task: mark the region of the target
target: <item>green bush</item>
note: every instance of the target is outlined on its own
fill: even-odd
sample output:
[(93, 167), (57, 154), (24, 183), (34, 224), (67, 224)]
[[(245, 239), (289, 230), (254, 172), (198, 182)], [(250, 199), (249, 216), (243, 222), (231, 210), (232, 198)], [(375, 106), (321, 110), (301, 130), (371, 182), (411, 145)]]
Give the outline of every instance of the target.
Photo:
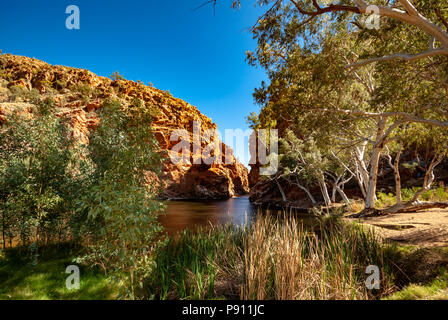
[(20, 86), (11, 86), (9, 90), (10, 90), (10, 100), (11, 102), (15, 102), (21, 99), (26, 102), (29, 102), (37, 104), (39, 103), (40, 95), (39, 91), (35, 89), (29, 90)]
[(97, 265), (123, 279), (124, 297), (135, 298), (143, 284), (143, 280), (154, 266), (153, 253), (159, 244), (157, 240), (162, 229), (158, 222), (158, 215), (164, 212), (164, 205), (155, 199), (155, 188), (144, 178), (147, 170), (157, 172), (162, 160), (155, 151), (157, 142), (151, 131), (149, 117), (128, 113), (117, 103), (111, 103), (103, 107), (101, 124), (91, 137), (89, 149), (94, 168), (92, 183), (87, 194), (80, 199), (77, 211), (77, 217), (81, 224), (79, 228), (80, 236), (89, 240), (88, 253), (80, 260)]
[(148, 170), (156, 174), (161, 166), (161, 158), (155, 151), (158, 143), (151, 131), (151, 116), (146, 112), (135, 113), (132, 109), (123, 108), (118, 102), (104, 105), (101, 122), (96, 131), (91, 134), (89, 146), (82, 145), (71, 139), (70, 128), (65, 125), (65, 121), (55, 116), (53, 100), (48, 99), (35, 108), (32, 119), (21, 117), (16, 112), (8, 120), (8, 125), (0, 127), (0, 225), (3, 247), (17, 245), (16, 240), (20, 240), (20, 251), (36, 266), (39, 262), (38, 257), (42, 247), (50, 243), (72, 240), (84, 247), (84, 253), (77, 261), (86, 264), (97, 265), (121, 282), (122, 297), (135, 298), (143, 284), (142, 280), (147, 277), (154, 265), (153, 253), (159, 244), (159, 235), (162, 229), (158, 221), (158, 215), (164, 212), (164, 205), (156, 199), (156, 188), (145, 178)]
[(380, 208), (384, 208), (392, 206), (396, 203), (396, 198), (394, 194), (390, 193), (386, 194), (387, 193), (378, 192), (377, 195), (377, 199), (376, 206)]
[(39, 243), (65, 240), (68, 236), (66, 223), (72, 202), (80, 189), (82, 177), (78, 164), (81, 158), (76, 156), (78, 150), (69, 137), (68, 129), (53, 113), (54, 108), (52, 100), (48, 99), (36, 107), (34, 119), (26, 119), (14, 114), (10, 117), (8, 124), (0, 129), (0, 210), (2, 221), (2, 238), (4, 247), (8, 237), (10, 243), (18, 236), (23, 246), (27, 246), (34, 242), (36, 256)]
[[(448, 201), (448, 190), (443, 187), (436, 187), (438, 188), (431, 189), (425, 192), (420, 196), (420, 200), (424, 201), (433, 202), (441, 202)], [(377, 203), (376, 203), (379, 208), (384, 208), (392, 206), (396, 203), (396, 197), (394, 194), (390, 193), (387, 194), (382, 192), (378, 192), (377, 195)], [(411, 188), (406, 188), (402, 189), (402, 200), (405, 202), (411, 200), (414, 196), (421, 188), (417, 187), (413, 187)]]
[(115, 81), (120, 80), (125, 80), (125, 78), (117, 71), (115, 71), (110, 77), (111, 79)]
[(89, 101), (93, 95), (94, 93), (94, 89), (88, 84), (80, 84), (76, 85), (73, 85), (70, 89), (74, 91), (79, 93), (81, 100), (85, 103)]

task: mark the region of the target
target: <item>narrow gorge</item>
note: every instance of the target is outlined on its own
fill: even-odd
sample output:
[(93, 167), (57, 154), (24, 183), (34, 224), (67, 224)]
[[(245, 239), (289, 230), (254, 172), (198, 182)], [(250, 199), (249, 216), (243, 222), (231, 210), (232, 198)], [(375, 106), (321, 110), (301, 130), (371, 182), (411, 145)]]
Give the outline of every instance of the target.
[[(161, 191), (160, 198), (165, 199), (226, 199), (248, 193), (249, 189), (247, 168), (234, 157), (232, 149), (220, 141), (222, 153), (222, 158), (226, 153), (232, 154), (230, 163), (222, 161), (222, 164), (193, 164), (192, 155), (190, 163), (173, 164), (169, 156), (174, 145), (179, 142), (170, 140), (172, 131), (184, 129), (193, 134), (193, 122), (201, 122), (201, 132), (218, 127), (195, 107), (184, 101), (173, 97), (170, 93), (139, 82), (129, 81), (119, 76), (113, 80), (106, 77), (100, 77), (87, 70), (60, 66), (53, 66), (42, 61), (25, 57), (6, 54), (0, 56), (0, 123), (6, 123), (9, 114), (15, 110), (25, 113), (30, 113), (32, 102), (50, 96), (54, 99), (58, 115), (71, 123), (73, 137), (82, 143), (88, 143), (90, 130), (94, 130), (100, 120), (99, 112), (104, 102), (113, 99), (121, 102), (123, 106), (139, 103), (155, 110), (152, 127), (159, 144), (159, 152), (165, 157), (161, 177), (150, 177), (158, 180)], [(205, 147), (206, 142), (202, 138), (200, 146)]]

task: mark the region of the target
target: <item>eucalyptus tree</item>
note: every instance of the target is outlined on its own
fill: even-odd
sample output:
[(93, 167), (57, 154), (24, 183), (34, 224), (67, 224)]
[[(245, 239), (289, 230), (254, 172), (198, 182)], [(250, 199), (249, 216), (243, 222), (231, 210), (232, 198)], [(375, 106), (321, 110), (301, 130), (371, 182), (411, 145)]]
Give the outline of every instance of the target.
[[(343, 128), (358, 136), (363, 143), (355, 147), (355, 155), (364, 154), (368, 144), (370, 150), (369, 165), (358, 161), (360, 169), (357, 176), (365, 196), (366, 209), (374, 209), (379, 162), (380, 157), (386, 146), (400, 127), (410, 123), (415, 123), (444, 128), (448, 127), (447, 114), (447, 95), (448, 87), (447, 72), (448, 36), (445, 30), (448, 26), (444, 17), (448, 7), (439, 1), (421, 1), (416, 8), (407, 0), (391, 1), (341, 1), (337, 4), (327, 1), (263, 1), (258, 4), (271, 6), (253, 28), (253, 35), (258, 41), (257, 51), (247, 54), (251, 63), (257, 63), (267, 70), (270, 78), (270, 85), (263, 84), (255, 93), (256, 100), (265, 106), (259, 119), (277, 118), (287, 123), (296, 119), (307, 127), (314, 126), (325, 133)], [(379, 31), (366, 28), (366, 13), (373, 8), (381, 18)], [(367, 123), (374, 123), (375, 132), (357, 133), (356, 127), (368, 128)]]
[(327, 159), (318, 147), (313, 139), (309, 138), (305, 140), (298, 139), (292, 131), (288, 130), (285, 139), (281, 139), (282, 153), (280, 162), (285, 169), (285, 172), (283, 178), (287, 179), (291, 184), (295, 185), (301, 189), (306, 193), (313, 205), (315, 205), (316, 201), (312, 195), (308, 186), (316, 182), (320, 190), (326, 206), (332, 205), (332, 202), (328, 190), (325, 177), (325, 171), (327, 167)]
[[(384, 211), (388, 212), (407, 211), (411, 210), (416, 211), (422, 209), (440, 206), (444, 207), (448, 206), (446, 203), (434, 203), (430, 202), (422, 203), (418, 200), (423, 194), (430, 189), (436, 178), (435, 173), (435, 169), (445, 158), (448, 152), (448, 132), (438, 127), (412, 123), (403, 127), (397, 135), (395, 140), (390, 147), (395, 149), (395, 157), (393, 158), (389, 151), (389, 147), (387, 147), (387, 157), (388, 163), (394, 174), (395, 182), (396, 204)], [(406, 166), (409, 170), (418, 167), (424, 174), (421, 186), (409, 200), (404, 201), (402, 197), (402, 193), (400, 169), (400, 162), (403, 149), (412, 149), (416, 150), (416, 158), (411, 164), (407, 163)], [(422, 161), (419, 154), (417, 154), (425, 149), (424, 160)]]

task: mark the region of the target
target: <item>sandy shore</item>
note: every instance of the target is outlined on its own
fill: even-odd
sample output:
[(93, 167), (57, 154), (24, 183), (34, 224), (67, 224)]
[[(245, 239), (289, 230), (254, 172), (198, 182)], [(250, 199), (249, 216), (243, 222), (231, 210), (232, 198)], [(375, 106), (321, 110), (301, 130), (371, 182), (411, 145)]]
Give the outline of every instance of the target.
[(401, 213), (384, 216), (360, 219), (360, 222), (373, 226), (377, 233), (382, 237), (388, 241), (398, 242), (402, 244), (413, 245), (421, 247), (437, 247), (448, 246), (448, 209), (430, 209), (430, 210), (414, 213)]

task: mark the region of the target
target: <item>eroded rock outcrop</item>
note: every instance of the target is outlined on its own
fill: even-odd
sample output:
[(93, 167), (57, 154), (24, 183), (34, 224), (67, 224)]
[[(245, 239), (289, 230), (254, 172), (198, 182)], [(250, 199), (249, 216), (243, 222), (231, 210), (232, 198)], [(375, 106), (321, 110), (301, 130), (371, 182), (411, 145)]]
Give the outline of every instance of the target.
[[(171, 132), (176, 129), (184, 129), (191, 133), (194, 121), (201, 123), (201, 133), (209, 129), (216, 129), (216, 125), (195, 107), (184, 101), (173, 97), (169, 93), (138, 82), (125, 80), (118, 76), (116, 80), (98, 76), (87, 70), (50, 65), (42, 61), (25, 57), (4, 54), (0, 56), (0, 123), (6, 122), (8, 114), (15, 108), (22, 108), (24, 113), (29, 112), (30, 101), (51, 96), (54, 100), (58, 115), (67, 118), (71, 123), (73, 137), (85, 143), (89, 143), (89, 134), (97, 125), (100, 120), (99, 111), (106, 100), (116, 100), (127, 106), (134, 103), (136, 99), (148, 107), (156, 110), (152, 126), (159, 144), (160, 150), (166, 157), (159, 182), (161, 191), (160, 198), (191, 199), (223, 199), (247, 193), (249, 189), (248, 180), (248, 170), (234, 158), (232, 150), (220, 142), (222, 153), (214, 155), (221, 158), (227, 153), (231, 158), (230, 164), (191, 164), (185, 163), (175, 164), (170, 160), (169, 153), (176, 141), (170, 141)], [(202, 141), (202, 148), (207, 143)]]

